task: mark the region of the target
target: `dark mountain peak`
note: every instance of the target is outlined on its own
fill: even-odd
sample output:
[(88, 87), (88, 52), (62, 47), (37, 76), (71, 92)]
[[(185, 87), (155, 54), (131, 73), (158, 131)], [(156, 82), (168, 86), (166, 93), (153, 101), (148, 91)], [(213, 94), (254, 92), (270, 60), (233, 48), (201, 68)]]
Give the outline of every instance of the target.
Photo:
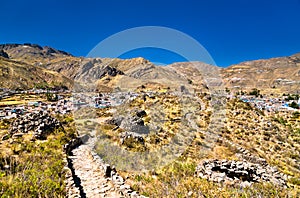
[(35, 44), (27, 43), (22, 44), (18, 44), (12, 43), (14, 44), (0, 44), (0, 50), (4, 50), (11, 58), (17, 58), (27, 56), (41, 56), (45, 58), (47, 57), (56, 56), (72, 56), (71, 54), (61, 50), (58, 50), (54, 48), (47, 46), (43, 47), (39, 45)]
[(3, 50), (0, 50), (0, 56), (8, 59), (9, 57), (7, 53)]
[(61, 54), (69, 56), (74, 56), (69, 53), (61, 50), (58, 50), (48, 46), (46, 46), (41, 49), (47, 53), (47, 54), (56, 53), (57, 54)]
[(25, 46), (29, 46), (40, 50), (43, 50), (43, 46), (42, 48), (41, 46), (37, 44), (26, 43), (22, 44)]

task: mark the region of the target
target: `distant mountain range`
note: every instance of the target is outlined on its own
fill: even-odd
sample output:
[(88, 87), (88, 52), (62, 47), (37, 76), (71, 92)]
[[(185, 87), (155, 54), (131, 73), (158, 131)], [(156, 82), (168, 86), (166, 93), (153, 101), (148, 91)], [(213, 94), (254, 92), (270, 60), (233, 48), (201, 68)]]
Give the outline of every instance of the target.
[(92, 58), (76, 57), (66, 52), (49, 47), (42, 47), (38, 45), (26, 43), (28, 44), (6, 44), (0, 45), (0, 87), (15, 89), (27, 89), (35, 87), (40, 88), (65, 88), (72, 89), (73, 85), (83, 87), (92, 85), (100, 91), (111, 91), (114, 89), (135, 89), (142, 85), (149, 88), (153, 87), (160, 88), (167, 87), (177, 89), (181, 86), (185, 86), (187, 90), (206, 90), (214, 88), (226, 88), (234, 90), (249, 90), (253, 88), (261, 89), (264, 92), (276, 93), (289, 92), (298, 92), (300, 83), (300, 53), (291, 56), (243, 62), (226, 68), (214, 66), (199, 62), (186, 62), (176, 63), (165, 66), (157, 66), (143, 58), (124, 59), (102, 58)]

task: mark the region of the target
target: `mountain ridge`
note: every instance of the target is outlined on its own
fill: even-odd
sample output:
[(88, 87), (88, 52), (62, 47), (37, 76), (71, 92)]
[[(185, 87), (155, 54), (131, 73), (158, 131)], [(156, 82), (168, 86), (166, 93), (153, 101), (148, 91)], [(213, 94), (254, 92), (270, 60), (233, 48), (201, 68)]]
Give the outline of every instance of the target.
[[(290, 56), (286, 56), (267, 59), (262, 59), (242, 62), (225, 68), (210, 65), (200, 62), (179, 62), (164, 66), (158, 66), (152, 63), (147, 59), (140, 57), (130, 59), (108, 58), (93, 58), (75, 57), (69, 53), (46, 46), (44, 47), (34, 44), (24, 43), (26, 44), (0, 44), (0, 51), (12, 61), (18, 61), (18, 64), (22, 63), (43, 68), (49, 71), (55, 72), (76, 83), (92, 82), (108, 88), (119, 87), (124, 87), (124, 82), (129, 87), (133, 88), (145, 84), (158, 83), (168, 87), (177, 88), (183, 85), (189, 86), (194, 89), (198, 86), (205, 90), (209, 85), (216, 84), (222, 88), (226, 88), (234, 90), (249, 90), (254, 88), (258, 88), (270, 92), (294, 91), (299, 87), (300, 81), (300, 52)], [(211, 79), (218, 82), (210, 83)]]

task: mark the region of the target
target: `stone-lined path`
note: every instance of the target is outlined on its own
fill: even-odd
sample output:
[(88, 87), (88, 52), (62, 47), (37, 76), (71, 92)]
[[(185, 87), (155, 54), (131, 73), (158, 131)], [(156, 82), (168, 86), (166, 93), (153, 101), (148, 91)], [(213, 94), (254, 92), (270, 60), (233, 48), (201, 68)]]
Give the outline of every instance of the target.
[(67, 158), (69, 170), (66, 177), (67, 197), (85, 197), (89, 198), (112, 197), (145, 197), (140, 195), (136, 192), (131, 189), (129, 185), (126, 184), (123, 178), (119, 175), (115, 169), (110, 167), (110, 165), (104, 163), (104, 161), (94, 152), (92, 150), (94, 144), (95, 138), (91, 138), (84, 144), (80, 145), (76, 148), (71, 151), (71, 155)]

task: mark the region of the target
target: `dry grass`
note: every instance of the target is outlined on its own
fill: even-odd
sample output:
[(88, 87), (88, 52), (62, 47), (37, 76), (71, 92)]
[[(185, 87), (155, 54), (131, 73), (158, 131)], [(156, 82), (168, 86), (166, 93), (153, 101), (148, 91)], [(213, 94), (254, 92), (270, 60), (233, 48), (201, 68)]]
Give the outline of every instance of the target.
[[(64, 175), (63, 168), (64, 164), (63, 160), (64, 154), (62, 150), (62, 145), (66, 143), (70, 138), (74, 137), (74, 130), (72, 122), (68, 123), (65, 123), (65, 131), (61, 128), (53, 132), (53, 134), (48, 136), (47, 140), (33, 142), (29, 140), (24, 136), (15, 140), (9, 139), (1, 142), (0, 159), (0, 187), (1, 197), (46, 197), (65, 197), (65, 192)], [(5, 164), (10, 166), (8, 168), (4, 168)]]
[[(180, 158), (167, 166), (157, 170), (143, 173), (129, 172), (122, 173), (130, 178), (128, 180), (135, 189), (145, 195), (152, 197), (297, 197), (300, 195), (299, 182), (298, 165), (293, 163), (293, 159), (298, 159), (296, 153), (299, 152), (298, 146), (299, 131), (297, 128), (299, 125), (298, 117), (292, 116), (284, 124), (271, 121), (274, 126), (270, 128), (266, 128), (267, 121), (272, 119), (245, 103), (235, 100), (228, 103), (228, 116), (226, 128), (227, 133), (223, 133), (223, 137), (229, 137), (235, 143), (249, 150), (255, 155), (266, 158), (270, 165), (278, 166), (280, 171), (292, 176), (289, 180), (289, 188), (282, 188), (269, 183), (262, 183), (254, 184), (249, 188), (241, 188), (237, 186), (232, 186), (224, 184), (213, 183), (206, 180), (194, 177), (194, 173), (196, 165), (204, 156), (209, 158), (220, 159), (238, 160), (235, 148), (226, 146), (221, 142), (217, 142), (213, 149), (203, 156), (203, 145), (205, 145), (205, 136), (200, 132), (195, 132), (195, 138)], [(209, 115), (208, 111), (199, 113), (202, 119), (209, 120)], [(239, 115), (233, 115), (234, 112), (239, 112)], [(283, 145), (277, 142), (280, 140), (283, 141)], [(270, 135), (269, 139), (263, 138)], [(169, 108), (171, 112), (175, 108)]]

